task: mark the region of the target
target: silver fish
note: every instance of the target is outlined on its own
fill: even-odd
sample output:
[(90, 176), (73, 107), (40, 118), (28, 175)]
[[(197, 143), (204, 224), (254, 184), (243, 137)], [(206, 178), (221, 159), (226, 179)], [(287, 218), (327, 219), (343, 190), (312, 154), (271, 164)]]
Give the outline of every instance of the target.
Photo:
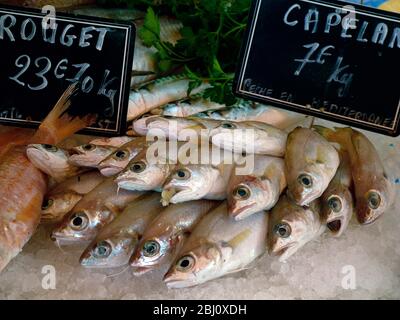
[(101, 228), (112, 221), (115, 217), (119, 215), (128, 204), (143, 195), (143, 193), (123, 190), (118, 190), (118, 186), (114, 183), (113, 178), (109, 178), (95, 188), (81, 199), (70, 213), (65, 216), (60, 225), (55, 228), (52, 233), (52, 239), (68, 244), (79, 243), (93, 240)]
[(137, 199), (133, 202), (129, 203), (122, 213), (115, 219), (101, 230), (94, 241), (89, 245), (80, 257), (80, 264), (86, 267), (105, 267), (110, 268), (123, 266), (127, 264), (146, 228), (149, 224), (159, 213), (162, 209), (160, 201), (160, 195), (156, 193), (149, 193)]
[(337, 150), (325, 139), (320, 135), (310, 129), (298, 127), (291, 132), (288, 137), (286, 149), (285, 164), (285, 170), (289, 193), (298, 205), (306, 205), (321, 196), (328, 186), (335, 174), (340, 162)]
[(270, 255), (278, 256), (280, 261), (285, 261), (307, 243), (316, 238), (324, 232), (326, 228), (326, 220), (322, 215), (319, 200), (315, 200), (309, 204), (309, 207), (303, 207), (296, 204), (286, 195), (283, 195), (273, 209), (269, 216), (268, 247)]
[(254, 214), (248, 218), (240, 221), (235, 221), (227, 215), (227, 204), (223, 203), (204, 217), (196, 227), (180, 251), (177, 258), (165, 276), (164, 281), (169, 288), (181, 288), (194, 286), (225, 275), (245, 269), (252, 262), (263, 254), (266, 248), (266, 238), (268, 227), (268, 216), (263, 212)]

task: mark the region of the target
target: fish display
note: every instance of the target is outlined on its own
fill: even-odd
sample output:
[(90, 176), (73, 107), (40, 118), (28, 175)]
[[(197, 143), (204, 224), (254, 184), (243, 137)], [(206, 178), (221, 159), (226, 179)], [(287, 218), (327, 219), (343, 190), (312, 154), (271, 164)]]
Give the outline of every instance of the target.
[(223, 203), (204, 217), (199, 223), (186, 242), (169, 270), (165, 276), (164, 281), (169, 288), (181, 288), (194, 286), (225, 275), (245, 269), (252, 262), (264, 253), (266, 249), (266, 239), (268, 227), (268, 217), (264, 212), (260, 212), (240, 221), (235, 221), (227, 215), (227, 204)]
[(321, 196), (328, 186), (335, 174), (340, 162), (337, 150), (324, 138), (319, 134), (307, 128), (298, 127), (291, 132), (288, 136), (286, 149), (285, 162), (285, 172), (288, 186), (289, 194), (299, 206), (303, 206), (308, 204)]
[(198, 200), (167, 206), (146, 229), (137, 248), (130, 261), (131, 266), (150, 270), (167, 263), (174, 258), (176, 254), (188, 236), (203, 217), (212, 209), (219, 205), (218, 201)]
[(279, 261), (285, 261), (294, 254), (307, 243), (321, 235), (326, 229), (326, 219), (322, 216), (319, 199), (309, 203), (309, 207), (300, 206), (291, 200), (287, 195), (283, 195), (280, 199), (277, 204), (272, 210), (269, 216), (268, 245), (269, 254), (279, 257)]
[(93, 240), (102, 227), (109, 223), (123, 211), (128, 204), (143, 195), (143, 193), (124, 190), (118, 190), (118, 186), (114, 183), (113, 178), (108, 178), (83, 197), (76, 205), (71, 212), (66, 215), (58, 226), (53, 231), (51, 235), (52, 239), (62, 244), (69, 244), (80, 243)]
[(71, 154), (69, 151), (50, 144), (29, 144), (26, 149), (26, 154), (31, 163), (37, 167), (40, 170), (57, 181), (60, 182), (77, 175), (87, 169), (73, 165), (69, 161)]
[[(198, 99), (193, 99), (182, 102), (169, 103), (161, 108), (151, 110), (151, 114), (163, 116), (182, 117), (187, 117), (193, 115), (200, 115), (204, 112), (211, 110), (215, 111), (222, 108), (227, 107), (222, 104), (216, 103), (207, 99), (201, 98), (196, 98)], [(207, 115), (203, 117), (208, 118)]]
[(150, 193), (140, 197), (134, 201), (128, 204), (121, 214), (109, 224), (102, 228), (96, 238), (87, 248), (80, 257), (80, 264), (86, 267), (107, 267), (107, 268), (123, 266), (127, 264), (137, 245), (142, 236), (147, 225), (159, 214), (162, 209), (160, 201), (160, 195), (156, 193)]
[(57, 185), (46, 194), (42, 204), (42, 208), (41, 221), (45, 223), (55, 223), (60, 221), (67, 213), (71, 211), (80, 200), (88, 193), (104, 181), (105, 177), (98, 172), (92, 171), (75, 176), (68, 179)]
[(284, 160), (280, 158), (259, 155), (255, 155), (251, 172), (247, 174), (238, 174), (241, 172), (236, 172), (236, 166), (229, 180), (227, 195), (228, 210), (228, 214), (238, 220), (244, 219), (250, 215), (265, 210), (270, 210), (277, 202), (281, 193), (286, 187), (286, 180), (284, 172)]
[(340, 157), (341, 161), (338, 169), (334, 177), (321, 197), (322, 213), (326, 218), (328, 229), (337, 237), (341, 236), (346, 229), (352, 216), (354, 208), (352, 192), (351, 193), (352, 183), (352, 179), (349, 156), (346, 152), (340, 151)]
[[(130, 121), (156, 108), (171, 102), (187, 98), (187, 94), (190, 80), (185, 77), (187, 76), (172, 76), (164, 78), (158, 79), (138, 89), (131, 92), (129, 100), (127, 120)], [(191, 95), (194, 95), (210, 87), (208, 83), (204, 83), (191, 91)]]
[(64, 93), (33, 136), (27, 138), (24, 144), (20, 140), (16, 145), (12, 140), (0, 159), (0, 184), (2, 192), (0, 198), (1, 211), (0, 216), (0, 271), (4, 269), (7, 265), (20, 251), (36, 230), (40, 220), (41, 207), (47, 187), (47, 177), (31, 163), (26, 156), (26, 149), (25, 144), (57, 144), (69, 136), (91, 124), (96, 119), (92, 116), (87, 116), (83, 118), (72, 118), (66, 114), (70, 105), (70, 98), (76, 91), (76, 85), (71, 85)]
[(394, 200), (395, 192), (393, 184), (388, 177), (386, 173), (382, 162), (374, 146), (365, 135), (358, 131), (351, 128), (337, 128), (334, 130), (318, 126), (314, 128), (329, 140), (340, 144), (345, 151), (349, 154), (352, 176), (354, 184), (355, 194), (356, 215), (360, 224), (369, 224), (375, 221), (391, 206)]
[(97, 167), (103, 175), (109, 177), (117, 174), (123, 170), (128, 164), (132, 158), (133, 158), (148, 144), (145, 137), (136, 138), (120, 147), (99, 163)]

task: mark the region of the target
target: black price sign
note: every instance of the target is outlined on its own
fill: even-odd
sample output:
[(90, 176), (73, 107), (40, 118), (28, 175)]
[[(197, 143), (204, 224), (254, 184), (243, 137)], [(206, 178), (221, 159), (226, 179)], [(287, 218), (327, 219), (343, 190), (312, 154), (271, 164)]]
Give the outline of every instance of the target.
[(235, 90), (237, 95), (303, 113), (393, 136), (399, 136), (400, 94), (398, 77), (400, 73), (400, 15), (371, 8), (330, 0), (255, 0), (252, 7), (247, 33), (241, 54), (241, 64), (235, 80)]
[(82, 115), (90, 113), (97, 114), (97, 122), (82, 132), (87, 133), (105, 135), (114, 135), (123, 134), (125, 130), (135, 36), (135, 27), (131, 23), (108, 20), (97, 18), (48, 12), (44, 14), (37, 10), (0, 6), (0, 123), (32, 127), (38, 126), (51, 109), (68, 86), (72, 83), (80, 82), (79, 91), (72, 99), (71, 114)]

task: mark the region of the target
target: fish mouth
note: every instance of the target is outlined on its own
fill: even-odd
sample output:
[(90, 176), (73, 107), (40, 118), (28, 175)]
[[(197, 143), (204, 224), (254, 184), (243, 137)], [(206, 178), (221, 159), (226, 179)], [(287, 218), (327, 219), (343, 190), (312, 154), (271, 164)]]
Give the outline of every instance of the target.
[(327, 226), (330, 231), (335, 234), (338, 234), (341, 230), (342, 226), (342, 222), (341, 219), (337, 219), (327, 222)]
[(275, 256), (280, 257), (284, 255), (289, 248), (291, 248), (292, 245), (289, 244), (277, 250), (271, 249), (273, 250), (269, 250), (269, 254), (272, 256)]
[(140, 266), (136, 267), (136, 265), (132, 271), (133, 275), (136, 276), (141, 276), (153, 270), (152, 268), (148, 267), (138, 267)]
[(228, 208), (229, 212), (229, 215), (235, 219), (237, 221), (241, 220), (245, 218), (251, 214), (252, 213), (247, 212), (251, 207), (255, 205), (255, 203), (253, 203), (237, 208), (237, 207), (233, 205), (231, 208)]
[(32, 156), (34, 158), (42, 157), (43, 158), (39, 160), (42, 161), (49, 161), (50, 159), (49, 155), (41, 150), (38, 145), (31, 145), (27, 147), (26, 152), (29, 159), (31, 160)]

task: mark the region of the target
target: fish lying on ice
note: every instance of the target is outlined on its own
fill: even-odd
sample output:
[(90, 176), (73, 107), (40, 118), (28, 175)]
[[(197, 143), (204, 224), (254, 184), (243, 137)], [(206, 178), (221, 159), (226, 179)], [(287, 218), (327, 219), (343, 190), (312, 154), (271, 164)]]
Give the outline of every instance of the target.
[(100, 162), (106, 158), (111, 154), (119, 147), (133, 140), (132, 137), (121, 136), (123, 137), (101, 138), (93, 140), (89, 143), (74, 147), (72, 149), (75, 154), (73, 154), (69, 157), (68, 162), (76, 166), (93, 168), (97, 168)]
[(279, 129), (265, 123), (252, 121), (237, 122), (231, 121), (223, 121), (210, 119), (190, 117), (186, 118), (153, 116), (142, 119), (138, 125), (134, 123), (133, 127), (136, 132), (153, 135), (159, 135), (162, 133), (166, 138), (182, 141), (198, 139), (208, 140), (217, 147), (237, 153), (243, 152), (269, 155), (282, 157), (285, 153), (287, 133)]
[(71, 154), (69, 151), (50, 144), (29, 144), (26, 150), (26, 154), (31, 163), (43, 172), (54, 179), (56, 182), (60, 182), (77, 175), (83, 172), (87, 169), (76, 166), (70, 163), (69, 160)]
[(341, 162), (335, 176), (321, 197), (322, 210), (323, 216), (326, 217), (328, 229), (337, 237), (341, 236), (346, 229), (352, 216), (354, 208), (352, 192), (351, 193), (352, 182), (352, 178), (349, 158), (347, 153), (341, 150), (340, 155)]
[(197, 200), (168, 206), (156, 217), (146, 229), (137, 248), (130, 261), (131, 266), (151, 270), (161, 266), (167, 263), (173, 259), (182, 245), (184, 241), (193, 230), (202, 218), (212, 209), (219, 205), (219, 201)]
[[(35, 231), (40, 219), (42, 201), (47, 188), (47, 183), (45, 175), (32, 164), (26, 156), (26, 147), (21, 144), (15, 144), (11, 141), (7, 149), (2, 155), (0, 159), (0, 185), (1, 189), (0, 204), (1, 209), (0, 218), (0, 271), (4, 269), (10, 261), (19, 253)], [(64, 93), (33, 136), (26, 139), (25, 144), (41, 143), (44, 144), (56, 144), (76, 132), (91, 124), (95, 119), (91, 116), (87, 116), (81, 119), (77, 118), (73, 119), (64, 113), (68, 110), (70, 103), (69, 98), (75, 92), (76, 86), (72, 84)]]
[(288, 186), (289, 194), (299, 206), (306, 205), (321, 196), (328, 186), (335, 174), (340, 162), (337, 150), (325, 139), (319, 134), (307, 128), (296, 127), (289, 135), (287, 141), (285, 160), (285, 172)]
[(101, 230), (94, 241), (89, 245), (80, 257), (80, 264), (86, 267), (103, 267), (110, 268), (123, 266), (127, 264), (135, 249), (145, 229), (152, 220), (159, 214), (162, 209), (159, 193), (149, 193), (137, 199), (133, 202), (129, 203), (122, 213), (115, 219)]
[[(130, 121), (156, 108), (171, 102), (187, 98), (187, 94), (189, 86), (190, 80), (184, 76), (172, 76), (170, 77), (162, 78), (154, 81), (139, 89), (131, 92), (129, 100), (127, 120)], [(204, 83), (192, 90), (191, 95), (194, 95), (199, 93), (210, 87), (209, 83)]]
[(123, 190), (118, 190), (118, 186), (114, 183), (113, 178), (108, 178), (87, 194), (79, 201), (70, 213), (65, 216), (60, 224), (52, 231), (52, 239), (63, 244), (69, 244), (80, 243), (93, 240), (96, 236), (100, 229), (110, 222), (121, 213), (128, 204), (143, 195), (143, 193)]
[(349, 153), (351, 170), (354, 184), (356, 211), (357, 218), (360, 224), (368, 224), (373, 222), (381, 216), (392, 204), (395, 198), (395, 193), (394, 186), (386, 174), (383, 164), (373, 144), (369, 141), (367, 137), (360, 132), (350, 128), (338, 128), (334, 131), (320, 126), (314, 128), (329, 140), (340, 144), (343, 149)]
[(181, 288), (194, 286), (225, 275), (245, 269), (252, 262), (263, 254), (266, 248), (266, 238), (268, 227), (268, 217), (264, 212), (260, 212), (240, 221), (235, 221), (228, 216), (226, 203), (223, 203), (204, 217), (196, 227), (180, 251), (175, 261), (165, 276), (164, 281), (169, 288)]
[(322, 216), (319, 199), (315, 200), (310, 203), (308, 207), (300, 206), (294, 203), (287, 195), (283, 195), (278, 202), (269, 215), (268, 245), (269, 253), (274, 256), (278, 256), (280, 261), (285, 261), (307, 243), (322, 234), (326, 229), (326, 219)]
[(252, 165), (251, 171), (245, 174), (240, 172), (238, 166), (235, 167), (229, 180), (227, 196), (228, 210), (228, 214), (238, 220), (244, 219), (250, 215), (263, 210), (270, 210), (277, 202), (281, 193), (286, 187), (286, 180), (284, 172), (284, 160), (280, 158), (260, 155), (255, 155)]
[(145, 137), (138, 137), (127, 143), (123, 145), (117, 149), (107, 157), (98, 164), (98, 168), (103, 175), (109, 177), (117, 174), (123, 170), (128, 164), (142, 149), (146, 147), (148, 143)]
[(98, 172), (93, 171), (72, 177), (57, 185), (47, 193), (42, 204), (41, 222), (48, 223), (52, 223), (59, 222), (67, 213), (71, 211), (80, 200), (88, 193), (104, 181), (105, 177)]

